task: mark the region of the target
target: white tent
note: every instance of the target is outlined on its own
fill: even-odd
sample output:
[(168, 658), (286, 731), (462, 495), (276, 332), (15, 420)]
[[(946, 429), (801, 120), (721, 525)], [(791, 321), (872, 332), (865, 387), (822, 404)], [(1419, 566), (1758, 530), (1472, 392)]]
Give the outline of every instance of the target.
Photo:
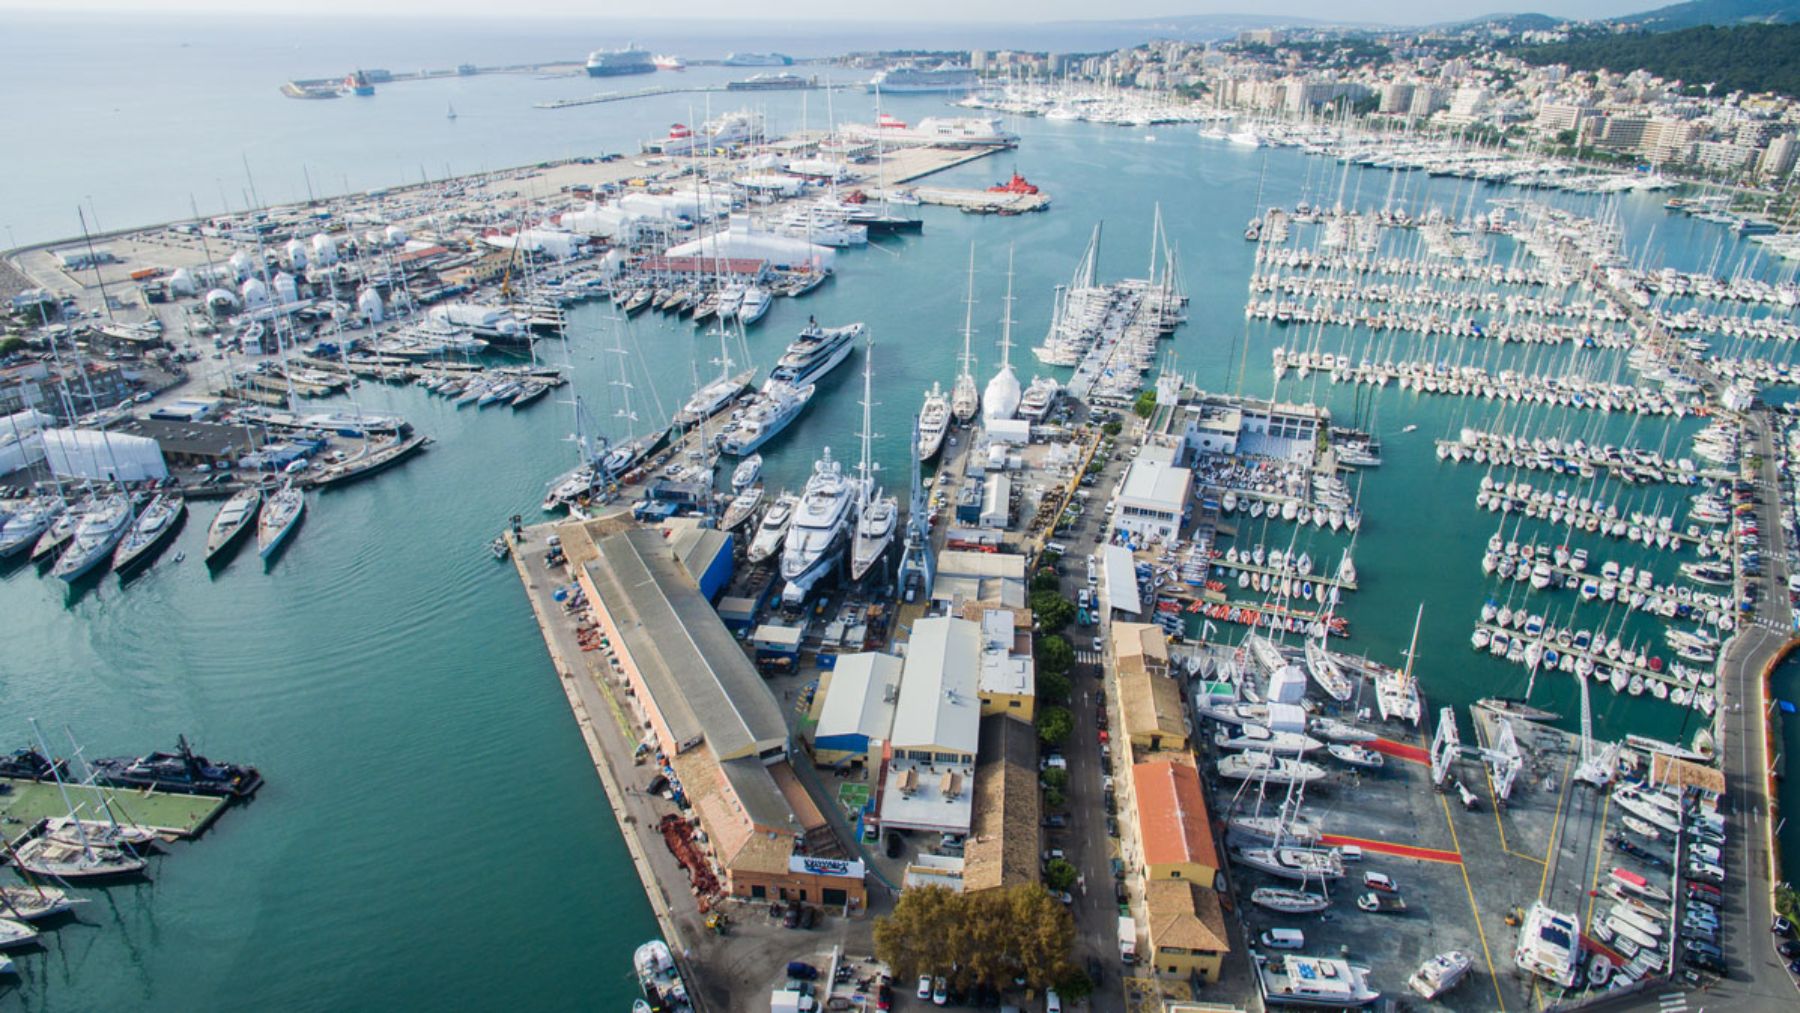
[(807, 265), (816, 269), (831, 266), (834, 260), (834, 251), (800, 239), (751, 230), (746, 219), (735, 215), (727, 230), (671, 247), (667, 252), (668, 257), (716, 257), (764, 260), (777, 265), (792, 266)]
[(328, 266), (334, 264), (337, 259), (337, 252), (335, 240), (329, 235), (325, 233), (318, 233), (313, 236), (311, 240), (313, 262), (321, 266)]
[(168, 472), (160, 446), (154, 439), (96, 430), (51, 428), (42, 430), (45, 455), (55, 476), (67, 478), (81, 478), (112, 481), (138, 481), (168, 478)]

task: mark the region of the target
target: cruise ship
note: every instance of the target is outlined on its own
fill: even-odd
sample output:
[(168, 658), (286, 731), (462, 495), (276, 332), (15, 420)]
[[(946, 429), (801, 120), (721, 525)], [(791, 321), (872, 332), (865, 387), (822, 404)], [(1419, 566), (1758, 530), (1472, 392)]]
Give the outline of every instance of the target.
[(781, 557), (781, 575), (787, 585), (783, 592), (783, 603), (799, 604), (814, 584), (833, 567), (843, 549), (851, 523), (856, 496), (855, 484), (844, 476), (841, 463), (832, 458), (828, 447), (815, 464), (786, 534)]
[(786, 428), (807, 406), (818, 389), (811, 384), (797, 386), (771, 380), (762, 390), (746, 399), (742, 407), (736, 409), (719, 433), (719, 448), (722, 453), (733, 456), (749, 455)]
[(918, 144), (949, 148), (964, 147), (1012, 147), (1018, 143), (1018, 135), (1003, 131), (1000, 118), (972, 117), (927, 117), (912, 125), (886, 113), (879, 115), (875, 124), (851, 124), (844, 127), (842, 132), (854, 138), (886, 144)]
[(815, 384), (849, 357), (856, 340), (866, 331), (862, 322), (837, 327), (822, 328), (813, 320), (788, 347), (765, 383), (764, 389), (779, 384), (801, 387)]
[(979, 87), (979, 76), (974, 70), (964, 67), (942, 66), (929, 69), (908, 67), (896, 68), (877, 73), (867, 84), (868, 92), (904, 93), (970, 92)]
[(589, 77), (602, 77), (652, 73), (657, 69), (651, 53), (632, 46), (617, 50), (595, 50), (589, 54), (585, 67)]

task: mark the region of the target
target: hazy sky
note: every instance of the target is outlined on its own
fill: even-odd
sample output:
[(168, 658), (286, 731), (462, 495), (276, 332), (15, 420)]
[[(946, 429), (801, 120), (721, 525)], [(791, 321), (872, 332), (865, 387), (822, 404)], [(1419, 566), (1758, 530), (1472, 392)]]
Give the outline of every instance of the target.
[[(901, 7), (886, 5), (827, 7), (805, 5), (808, 21), (873, 21), (1000, 22), (1016, 20), (1020, 11), (1030, 10), (1033, 20), (1125, 19), (1215, 13), (1258, 13), (1330, 19), (1347, 17), (1398, 24), (1428, 23), (1462, 19), (1502, 11), (1527, 11), (1571, 17), (1606, 17), (1654, 8), (1671, 0), (1465, 0), (1378, 0), (1354, 5), (1335, 0), (1115, 0), (1099, 6), (1087, 0), (925, 0), (912, 0)], [(377, 0), (0, 0), (0, 10), (38, 10), (64, 13), (112, 11), (155, 13), (203, 11), (241, 15), (253, 12), (333, 16), (416, 15), (491, 17), (616, 17), (625, 5), (619, 0)], [(640, 9), (656, 18), (696, 17), (779, 21), (793, 18), (793, 0), (672, 0)]]

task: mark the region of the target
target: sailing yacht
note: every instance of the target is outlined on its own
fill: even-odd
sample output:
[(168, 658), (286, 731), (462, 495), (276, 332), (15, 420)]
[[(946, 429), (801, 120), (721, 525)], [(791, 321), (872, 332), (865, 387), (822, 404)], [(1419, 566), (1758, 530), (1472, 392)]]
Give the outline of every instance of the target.
[(305, 500), (303, 491), (293, 485), (290, 480), (278, 491), (269, 496), (259, 511), (257, 540), (259, 557), (267, 559), (274, 553), (298, 524), (304, 512)]
[(252, 521), (256, 519), (262, 499), (262, 487), (254, 484), (241, 489), (230, 497), (209, 525), (205, 551), (205, 561), (210, 564), (235, 543), (250, 529)]
[(972, 336), (972, 313), (974, 301), (973, 272), (975, 247), (971, 244), (968, 272), (968, 292), (966, 298), (965, 324), (963, 329), (964, 347), (960, 361), (960, 371), (955, 381), (951, 403), (951, 412), (957, 422), (964, 425), (971, 424), (979, 411), (981, 402), (979, 388), (972, 371), (973, 357), (971, 348)]
[(943, 445), (952, 416), (952, 404), (942, 391), (941, 384), (934, 382), (932, 388), (926, 392), (919, 418), (919, 434), (918, 459), (922, 462), (928, 462), (936, 457)]
[(34, 545), (44, 533), (64, 512), (65, 506), (61, 499), (53, 497), (44, 497), (12, 515), (0, 529), (0, 558), (6, 558)]
[(987, 385), (983, 397), (983, 419), (989, 423), (1013, 418), (1020, 405), (1022, 394), (1020, 383), (1010, 364), (1011, 331), (1012, 319), (1011, 315), (1013, 276), (1012, 256), (1009, 252), (1008, 280), (1002, 324), (1002, 336), (1001, 340), (1002, 362), (1000, 369)]
[(176, 494), (159, 494), (142, 512), (118, 545), (113, 557), (113, 569), (123, 576), (139, 565), (147, 564), (178, 529), (187, 511), (185, 499)]
[(827, 446), (816, 462), (785, 536), (781, 560), (781, 576), (788, 586), (783, 593), (784, 602), (798, 603), (818, 579), (831, 569), (843, 549), (856, 496), (855, 485), (844, 476), (841, 463), (833, 459)]
[(58, 559), (52, 571), (54, 575), (67, 582), (75, 581), (109, 558), (114, 549), (130, 528), (134, 518), (130, 497), (123, 494), (114, 494), (99, 500), (84, 512), (76, 524), (71, 544)]
[(73, 537), (76, 529), (85, 513), (94, 504), (91, 498), (64, 511), (51, 522), (33, 545), (29, 557), (32, 562), (37, 562), (57, 556)]
[(895, 497), (881, 495), (875, 483), (875, 463), (871, 460), (872, 364), (872, 341), (865, 346), (865, 384), (863, 404), (862, 454), (857, 482), (859, 506), (851, 554), (851, 579), (860, 580), (883, 558), (893, 541), (897, 529), (898, 503)]

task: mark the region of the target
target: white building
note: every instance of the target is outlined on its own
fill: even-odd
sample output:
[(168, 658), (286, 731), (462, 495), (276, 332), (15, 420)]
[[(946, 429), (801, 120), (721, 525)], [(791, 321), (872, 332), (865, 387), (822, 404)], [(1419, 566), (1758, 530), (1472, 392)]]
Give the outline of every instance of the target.
[(879, 817), (884, 827), (966, 834), (971, 824), (974, 766), (980, 723), (979, 671), (982, 639), (979, 625), (969, 620), (935, 616), (914, 622), (908, 644), (890, 742), (891, 750)]
[(1192, 471), (1174, 465), (1175, 449), (1166, 447), (1146, 445), (1129, 469), (1122, 485), (1113, 522), (1115, 528), (1130, 532), (1140, 540), (1156, 538), (1166, 541), (1178, 535), (1192, 483)]

